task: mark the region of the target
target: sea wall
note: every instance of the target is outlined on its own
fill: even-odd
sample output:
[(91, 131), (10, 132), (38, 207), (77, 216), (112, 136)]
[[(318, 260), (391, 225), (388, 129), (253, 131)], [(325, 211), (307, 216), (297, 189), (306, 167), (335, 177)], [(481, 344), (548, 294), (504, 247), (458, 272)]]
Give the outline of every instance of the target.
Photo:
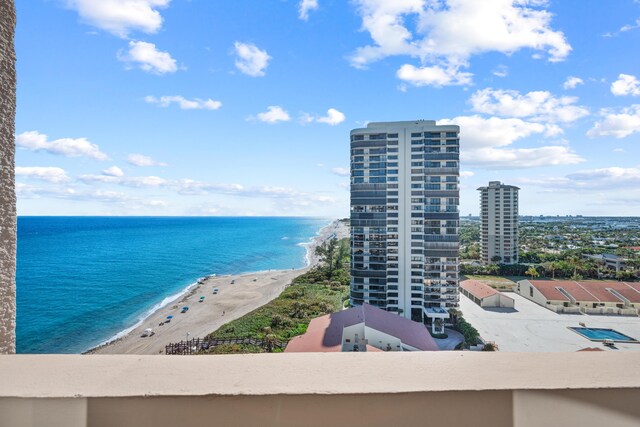
[(0, 354), (15, 353), (15, 316), (16, 298), (15, 279), (16, 257), (16, 200), (14, 175), (15, 135), (16, 81), (14, 38), (16, 21), (16, 14), (13, 0), (0, 0)]

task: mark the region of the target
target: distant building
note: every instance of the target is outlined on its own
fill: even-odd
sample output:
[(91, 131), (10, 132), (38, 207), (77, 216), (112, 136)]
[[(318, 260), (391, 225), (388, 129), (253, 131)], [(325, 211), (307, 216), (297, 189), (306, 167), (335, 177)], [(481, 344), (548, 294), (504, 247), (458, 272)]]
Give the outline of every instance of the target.
[(564, 281), (542, 280), (522, 280), (517, 282), (516, 293), (543, 306), (555, 312), (568, 313), (608, 314), (637, 315), (640, 311), (640, 283), (609, 281)]
[(440, 349), (424, 325), (367, 304), (315, 318), (311, 321), (305, 334), (293, 338), (286, 347), (285, 352), (326, 352), (379, 351), (436, 351)]
[(480, 198), (481, 204), (481, 258), (484, 264), (496, 263), (511, 264), (518, 263), (518, 187), (502, 184), (498, 181), (491, 181), (488, 186), (477, 188), (482, 193)]
[(460, 289), (461, 293), (479, 305), (484, 308), (514, 308), (515, 304), (514, 299), (503, 294), (486, 284), (480, 281), (471, 279), (468, 279), (460, 282)]
[(599, 264), (611, 269), (613, 269), (617, 272), (625, 269), (626, 265), (626, 260), (623, 258), (613, 254), (604, 253), (606, 254), (599, 254), (595, 255), (583, 254), (583, 258), (588, 259), (594, 260)]
[(448, 310), (458, 306), (459, 254), (459, 127), (454, 125), (439, 126), (432, 120), (369, 123), (366, 128), (352, 130), (350, 136), (351, 158), (351, 279), (350, 302), (356, 307), (366, 303), (416, 321), (430, 324), (434, 331), (443, 332), (445, 320), (449, 318)]

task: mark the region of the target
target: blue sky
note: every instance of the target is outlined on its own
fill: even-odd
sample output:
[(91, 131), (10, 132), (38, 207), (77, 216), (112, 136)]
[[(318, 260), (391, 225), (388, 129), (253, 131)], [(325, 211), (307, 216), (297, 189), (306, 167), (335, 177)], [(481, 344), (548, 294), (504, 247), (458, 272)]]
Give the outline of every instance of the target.
[(486, 0), (245, 0), (223, 1), (187, 0), (17, 0), (18, 105), (16, 127), (16, 180), (19, 215), (275, 215), (348, 216), (349, 131), (372, 121), (429, 119), (461, 125), (461, 215), (479, 213), (477, 188), (494, 179), (521, 186), (521, 214), (638, 215), (640, 204), (640, 2), (632, 0)]

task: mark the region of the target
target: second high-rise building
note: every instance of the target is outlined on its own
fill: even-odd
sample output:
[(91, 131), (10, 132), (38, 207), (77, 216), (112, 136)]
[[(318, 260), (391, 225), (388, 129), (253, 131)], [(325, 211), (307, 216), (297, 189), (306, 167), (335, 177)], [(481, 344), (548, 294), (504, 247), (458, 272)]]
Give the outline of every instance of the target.
[(491, 181), (488, 186), (478, 188), (481, 194), (481, 208), (480, 212), (481, 226), (481, 257), (484, 264), (496, 263), (513, 264), (518, 264), (518, 192), (519, 188), (515, 186), (502, 184), (498, 181)]
[(367, 128), (351, 130), (351, 304), (356, 305), (367, 303), (431, 325), (433, 331), (441, 333), (449, 315), (449, 309), (458, 307), (459, 195), (459, 127), (454, 125), (437, 126), (435, 121), (420, 120), (414, 121), (369, 123)]

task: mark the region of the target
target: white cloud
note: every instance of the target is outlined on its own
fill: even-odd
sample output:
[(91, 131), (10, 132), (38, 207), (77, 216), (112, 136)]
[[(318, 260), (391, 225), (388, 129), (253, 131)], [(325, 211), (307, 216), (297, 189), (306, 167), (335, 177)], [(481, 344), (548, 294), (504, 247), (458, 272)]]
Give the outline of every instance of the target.
[(291, 119), (289, 113), (279, 106), (268, 106), (267, 111), (256, 114), (259, 121), (270, 123), (274, 123), (288, 121)]
[(156, 188), (166, 186), (170, 183), (168, 180), (155, 176), (148, 176), (130, 177), (102, 174), (104, 175), (80, 175), (79, 180), (87, 184), (99, 183), (108, 184), (113, 184), (136, 188), (149, 187)]
[(65, 138), (49, 141), (47, 135), (39, 133), (38, 131), (28, 131), (16, 136), (16, 144), (18, 147), (37, 152), (42, 151), (57, 155), (62, 155), (66, 157), (87, 157), (99, 160), (107, 160), (108, 156), (99, 149), (98, 145), (90, 143), (86, 138)]
[(576, 182), (587, 182), (591, 185), (594, 185), (600, 187), (616, 187), (625, 185), (634, 187), (640, 183), (640, 168), (607, 167), (608, 168), (602, 168), (586, 170), (567, 175), (568, 178)]
[(155, 33), (162, 27), (162, 18), (158, 10), (168, 6), (171, 0), (65, 0), (66, 6), (77, 11), (82, 20), (93, 26), (109, 32), (119, 37), (126, 38), (131, 31), (141, 31), (145, 33)]
[(265, 76), (265, 70), (268, 66), (269, 61), (271, 58), (264, 49), (263, 51), (253, 44), (240, 42), (236, 41), (234, 45), (237, 58), (235, 62), (236, 67), (244, 74), (254, 77)]
[(316, 10), (317, 10), (318, 6), (318, 0), (300, 0), (299, 5), (299, 19), (307, 21), (309, 16), (309, 11)]
[(517, 118), (503, 118), (495, 117), (485, 118), (478, 115), (471, 116), (461, 116), (451, 119), (438, 120), (438, 125), (453, 124), (459, 125), (461, 129), (461, 159), (464, 164), (476, 167), (500, 169), (517, 169), (544, 166), (575, 164), (585, 161), (582, 157), (574, 153), (566, 146), (553, 145), (533, 148), (513, 148), (509, 147), (519, 140), (532, 136), (539, 135), (543, 137), (553, 136), (555, 129), (552, 125), (530, 122)]
[(398, 70), (396, 74), (399, 79), (419, 87), (428, 85), (437, 86), (435, 87), (454, 85), (467, 85), (471, 84), (473, 74), (461, 71), (456, 67), (450, 67), (444, 68), (439, 65), (422, 67), (416, 67), (410, 64), (404, 64)]
[(632, 24), (627, 24), (623, 26), (617, 31), (613, 33), (609, 32), (608, 32), (602, 35), (605, 37), (612, 37), (617, 36), (621, 33), (629, 31), (640, 28), (640, 19), (638, 19)]
[(162, 96), (159, 98), (152, 96), (147, 96), (144, 98), (145, 102), (152, 104), (157, 104), (163, 107), (167, 107), (174, 103), (178, 105), (180, 109), (189, 110), (197, 109), (216, 110), (222, 106), (222, 102), (216, 100), (208, 99), (205, 100), (197, 98), (190, 100), (178, 95), (174, 96)]
[(329, 108), (327, 111), (327, 116), (323, 117), (320, 117), (316, 120), (320, 123), (325, 123), (333, 126), (337, 125), (341, 123), (346, 119), (345, 115), (341, 112), (333, 108)]
[(240, 184), (221, 184), (209, 183), (188, 179), (183, 179), (170, 184), (179, 194), (186, 195), (204, 195), (212, 193), (217, 193), (241, 197), (264, 198), (277, 199), (283, 201), (292, 206), (307, 206), (322, 205), (328, 203), (335, 203), (336, 201), (333, 197), (315, 193), (311, 193), (301, 192), (290, 188), (269, 186), (255, 187), (246, 187)]
[(522, 95), (516, 90), (496, 90), (489, 88), (475, 92), (469, 100), (474, 111), (488, 114), (511, 117), (527, 117), (534, 121), (553, 122), (571, 122), (590, 114), (585, 107), (574, 105), (578, 98), (565, 96), (557, 98), (547, 91), (533, 91)]
[(568, 165), (580, 163), (586, 160), (573, 152), (567, 146), (546, 146), (537, 148), (484, 148), (461, 154), (462, 161), (466, 164), (478, 167), (494, 169), (517, 169), (538, 167)]
[(509, 72), (509, 70), (507, 66), (503, 65), (498, 65), (492, 72), (492, 74), (498, 77), (503, 78), (508, 76)]
[(460, 177), (463, 178), (467, 178), (471, 177), (475, 175), (475, 173), (471, 171), (460, 171)]
[(611, 84), (611, 92), (616, 96), (626, 96), (624, 95), (640, 96), (640, 82), (635, 76), (626, 74), (619, 74), (618, 79)]
[(70, 187), (39, 187), (18, 183), (16, 186), (16, 193), (19, 199), (36, 199), (45, 197), (68, 200), (73, 200), (82, 202), (89, 201), (95, 201), (108, 204), (110, 206), (117, 204), (123, 207), (131, 209), (136, 209), (143, 206), (158, 208), (159, 207), (165, 207), (169, 205), (167, 202), (161, 200), (137, 197), (123, 192), (101, 190), (83, 191), (79, 191)]
[(136, 65), (144, 71), (159, 75), (176, 72), (178, 68), (176, 61), (168, 52), (159, 51), (155, 44), (142, 41), (129, 41), (129, 50), (124, 55), (121, 51), (118, 55), (119, 60), (128, 64), (127, 66)]
[(631, 189), (635, 190), (640, 183), (640, 168), (627, 168), (615, 167), (611, 167), (583, 170), (560, 177), (519, 178), (518, 181), (531, 185), (545, 187), (549, 192), (556, 191), (578, 190), (587, 191), (617, 190), (624, 189), (625, 193)]
[(136, 153), (128, 154), (127, 161), (128, 163), (139, 167), (162, 166), (167, 166), (167, 164), (163, 162), (159, 162), (148, 156)]
[[(547, 3), (536, 0), (498, 0), (488, 1), (466, 0), (355, 0), (357, 10), (362, 19), (362, 29), (370, 34), (374, 44), (358, 48), (350, 59), (353, 66), (363, 68), (372, 62), (394, 55), (405, 55), (419, 58), (421, 65), (412, 69), (404, 69), (403, 74), (416, 74), (416, 70), (424, 69), (423, 84), (468, 84), (471, 76), (459, 70), (468, 67), (468, 58), (482, 53), (494, 51), (509, 54), (525, 48), (548, 52), (550, 62), (562, 61), (572, 49), (562, 32), (553, 30), (550, 25), (552, 14), (544, 9)], [(415, 27), (406, 25), (405, 21), (416, 22)], [(454, 79), (446, 76), (459, 76)]]
[(595, 123), (593, 127), (587, 132), (587, 136), (592, 137), (602, 137), (611, 136), (617, 138), (623, 138), (635, 133), (640, 132), (640, 103), (623, 109), (618, 112), (610, 109), (605, 109), (601, 111), (602, 120)]
[(496, 117), (484, 118), (478, 115), (471, 116), (461, 116), (451, 119), (438, 120), (438, 125), (454, 124), (459, 125), (461, 129), (462, 148), (466, 150), (472, 150), (489, 147), (501, 147), (510, 145), (518, 140), (537, 134), (544, 134), (547, 128), (543, 124), (527, 122), (517, 118), (500, 118)]
[(68, 182), (70, 179), (67, 175), (64, 169), (57, 167), (23, 167), (15, 166), (15, 176), (32, 178), (49, 182), (56, 183)]
[(563, 88), (566, 90), (575, 88), (579, 85), (585, 84), (584, 83), (584, 82), (581, 78), (573, 76), (569, 76), (565, 81), (563, 84)]
[(119, 177), (123, 177), (124, 175), (124, 171), (123, 173), (122, 169), (117, 166), (112, 166), (102, 171), (102, 174), (108, 176)]
[(340, 176), (350, 176), (350, 171), (348, 168), (336, 167), (331, 170), (332, 173), (337, 175)]

